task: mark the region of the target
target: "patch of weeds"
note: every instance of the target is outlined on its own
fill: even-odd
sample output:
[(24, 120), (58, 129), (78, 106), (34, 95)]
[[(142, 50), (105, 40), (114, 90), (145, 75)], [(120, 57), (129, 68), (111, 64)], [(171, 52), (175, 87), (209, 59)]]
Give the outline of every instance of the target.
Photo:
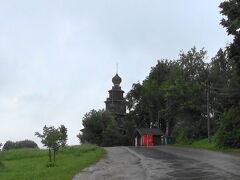
[(83, 153), (79, 152), (74, 154), (76, 155), (75, 156), (79, 157), (83, 156)]
[(54, 162), (48, 162), (46, 166), (47, 167), (49, 168), (54, 167), (56, 166)]

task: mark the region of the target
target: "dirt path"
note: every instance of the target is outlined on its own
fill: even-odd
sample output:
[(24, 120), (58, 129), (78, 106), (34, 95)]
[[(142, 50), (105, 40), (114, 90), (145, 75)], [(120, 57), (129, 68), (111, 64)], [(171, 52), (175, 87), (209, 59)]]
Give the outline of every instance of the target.
[(146, 176), (144, 168), (143, 168), (139, 158), (131, 153), (129, 153), (128, 149), (124, 147), (113, 147), (109, 148), (105, 148), (107, 152), (107, 153), (106, 157), (101, 160), (96, 164), (90, 167), (85, 169), (80, 173), (73, 178), (73, 180), (105, 180), (109, 179), (120, 180), (124, 179), (139, 180), (145, 180)]

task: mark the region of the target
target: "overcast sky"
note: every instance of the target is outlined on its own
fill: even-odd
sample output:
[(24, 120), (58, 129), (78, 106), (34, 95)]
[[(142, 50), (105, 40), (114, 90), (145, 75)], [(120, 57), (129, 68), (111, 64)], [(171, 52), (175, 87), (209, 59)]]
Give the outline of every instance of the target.
[(195, 45), (198, 49), (205, 47), (208, 51), (209, 58), (215, 55), (219, 48), (224, 47), (230, 40), (225, 31), (219, 24), (221, 17), (218, 7), (220, 0), (135, 0), (89, 0), (85, 1), (79, 0), (43, 0), (39, 1), (25, 0), (0, 0), (0, 127), (0, 142), (30, 139), (35, 141), (40, 145), (40, 141), (34, 136), (34, 132), (41, 131), (44, 125), (51, 125), (58, 126), (63, 124), (68, 128), (69, 144), (78, 144), (76, 135), (82, 127), (81, 122), (83, 115), (92, 109), (101, 109), (105, 107), (104, 102), (112, 85), (111, 80), (116, 71), (115, 64), (119, 63), (119, 75), (123, 78), (122, 87), (125, 92), (129, 91), (133, 83), (141, 81), (148, 75), (150, 68), (156, 64), (157, 59), (168, 58), (172, 59), (177, 57), (181, 49), (188, 50)]

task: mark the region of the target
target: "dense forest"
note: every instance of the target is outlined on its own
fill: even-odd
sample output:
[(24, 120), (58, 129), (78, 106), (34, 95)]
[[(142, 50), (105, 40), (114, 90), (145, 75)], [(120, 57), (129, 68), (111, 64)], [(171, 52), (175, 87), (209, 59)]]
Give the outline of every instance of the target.
[[(240, 127), (240, 122), (238, 119), (239, 83), (237, 83), (237, 70), (233, 63), (229, 58), (227, 51), (219, 50), (216, 56), (212, 59), (210, 63), (206, 63), (206, 56), (207, 52), (203, 49), (198, 52), (195, 47), (187, 52), (180, 52), (179, 59), (173, 60), (162, 60), (158, 61), (157, 65), (151, 69), (149, 76), (141, 83), (134, 84), (132, 89), (127, 95), (129, 114), (135, 121), (136, 127), (145, 127), (156, 126), (161, 128), (166, 134), (175, 138), (177, 142), (186, 142), (207, 137), (209, 131), (210, 135), (214, 135), (221, 145), (225, 145), (240, 146), (239, 141), (240, 134), (237, 133)], [(210, 129), (208, 129), (208, 117), (210, 124)], [(236, 142), (233, 140), (236, 135)], [(233, 131), (236, 127), (236, 132)]]
[[(128, 112), (125, 119), (120, 128), (118, 124), (111, 116), (103, 111), (92, 111), (85, 115), (83, 121), (84, 131), (78, 136), (82, 142), (90, 142), (102, 145), (122, 145), (131, 144), (133, 131), (137, 127), (158, 127), (177, 142), (186, 143), (190, 143), (195, 140), (209, 137), (218, 147), (240, 147), (240, 4), (239, 0), (224, 1), (220, 5), (221, 13), (224, 17), (221, 21), (221, 25), (226, 29), (229, 35), (233, 37), (233, 42), (226, 47), (218, 50), (216, 56), (207, 61), (207, 51), (203, 49), (198, 50), (195, 46), (186, 52), (180, 51), (178, 59), (162, 59), (157, 62), (143, 82), (136, 82), (126, 96)], [(126, 133), (120, 133), (120, 129), (124, 129)]]

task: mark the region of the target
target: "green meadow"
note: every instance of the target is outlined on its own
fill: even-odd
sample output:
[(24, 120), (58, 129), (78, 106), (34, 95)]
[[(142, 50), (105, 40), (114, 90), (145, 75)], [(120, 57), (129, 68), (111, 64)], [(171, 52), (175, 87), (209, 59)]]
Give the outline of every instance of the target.
[(105, 150), (95, 145), (80, 145), (82, 146), (69, 147), (63, 150), (59, 150), (56, 155), (56, 160), (53, 167), (48, 166), (48, 150), (30, 149), (23, 149), (4, 151), (0, 152), (0, 179), (3, 180), (70, 180), (73, 176), (84, 168), (94, 163), (100, 159), (105, 155)]

